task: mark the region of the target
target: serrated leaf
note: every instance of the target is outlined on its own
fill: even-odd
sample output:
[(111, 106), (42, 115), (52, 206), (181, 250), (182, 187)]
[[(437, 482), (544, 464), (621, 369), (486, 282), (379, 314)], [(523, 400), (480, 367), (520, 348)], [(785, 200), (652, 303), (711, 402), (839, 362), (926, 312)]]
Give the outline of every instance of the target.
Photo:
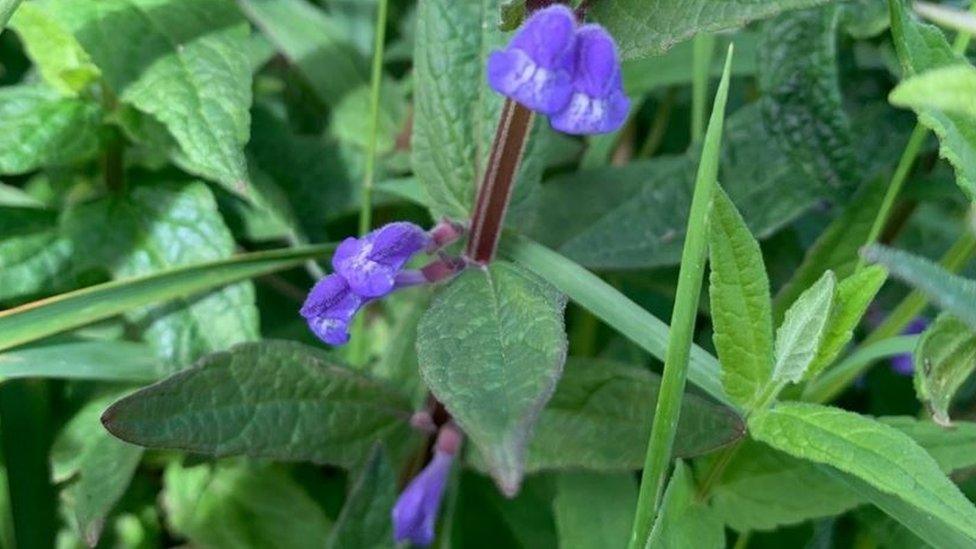
[(526, 4), (525, 0), (506, 0), (500, 7), (500, 17), (498, 25), (499, 30), (506, 31), (515, 31), (520, 25), (525, 17), (526, 9)]
[(837, 42), (838, 9), (835, 4), (822, 8), (789, 13), (767, 23), (763, 28), (763, 38), (759, 51), (759, 84), (765, 95), (761, 101), (763, 120), (781, 151), (795, 162), (798, 167), (827, 192), (835, 196), (846, 194), (847, 189), (855, 188), (860, 177), (856, 168), (851, 125), (842, 104), (837, 63)]
[(96, 103), (68, 97), (60, 97), (55, 91), (39, 86), (19, 85), (0, 88), (0, 173), (9, 174), (25, 173), (44, 166), (58, 166), (78, 162), (92, 158), (98, 150), (98, 128), (102, 112)]
[(936, 109), (950, 113), (966, 115), (976, 125), (976, 105), (973, 99), (976, 95), (976, 68), (967, 64), (958, 64), (930, 70), (904, 80), (890, 93), (889, 100), (893, 105), (912, 108), (917, 110), (928, 108)]
[[(902, 0), (889, 0), (892, 23), (892, 37), (906, 77), (949, 66), (965, 63), (962, 57), (954, 53), (942, 32), (936, 27), (918, 21), (908, 14)], [(916, 108), (919, 122), (935, 132), (940, 142), (940, 155), (948, 160), (956, 170), (957, 183), (970, 199), (976, 198), (976, 122), (966, 115), (931, 107)]]
[[(466, 218), (473, 203), (476, 186), (487, 165), (488, 150), (492, 142), (504, 98), (489, 88), (485, 75), (487, 55), (502, 44), (506, 37), (496, 26), (502, 0), (487, 0), (483, 2), (456, 2), (452, 0), (425, 0), (418, 5), (414, 60), (414, 120), (411, 147), (414, 172), (426, 190), (434, 217)], [(516, 207), (528, 198), (540, 178), (544, 165), (543, 140), (549, 131), (543, 117), (536, 117), (534, 129), (530, 130), (511, 203)]]
[(368, 82), (368, 70), (365, 60), (352, 44), (345, 28), (330, 15), (319, 8), (303, 0), (238, 0), (238, 4), (248, 17), (296, 67), (309, 83), (320, 100), (329, 106), (336, 106), (349, 93)]
[(37, 3), (29, 3), (18, 9), (9, 26), (20, 35), (24, 48), (45, 81), (66, 96), (75, 96), (102, 75), (93, 62), (71, 33)]
[(725, 548), (725, 537), (723, 524), (709, 506), (698, 498), (698, 487), (688, 465), (680, 461), (676, 465), (664, 494), (658, 515), (645, 547), (647, 549), (661, 549), (681, 547), (710, 548)]
[(72, 249), (71, 243), (60, 235), (56, 212), (29, 207), (0, 207), (0, 301), (50, 291), (63, 285), (70, 280), (68, 272), (71, 261)]
[(803, 378), (817, 354), (826, 333), (833, 305), (836, 286), (836, 279), (832, 271), (827, 271), (819, 281), (805, 291), (787, 311), (783, 322), (776, 332), (775, 357), (771, 380), (773, 384), (797, 383)]
[(739, 532), (769, 530), (822, 517), (837, 515), (857, 506), (863, 500), (842, 483), (819, 469), (816, 465), (753, 441), (747, 441), (739, 448), (711, 492), (711, 506), (717, 516), (726, 524)]
[(329, 535), (331, 523), (316, 502), (284, 471), (273, 465), (246, 464), (238, 462), (197, 465), (189, 468), (173, 460), (164, 471), (161, 504), (167, 515), (167, 521), (172, 531), (188, 539), (195, 547), (272, 547), (284, 549), (305, 549), (311, 543), (324, 541)]
[[(660, 377), (643, 369), (604, 360), (570, 358), (553, 396), (540, 415), (527, 449), (525, 468), (528, 473), (555, 469), (560, 470), (582, 469), (600, 471), (617, 471), (638, 470), (643, 466), (646, 440), (649, 435), (660, 385)], [(689, 392), (684, 397), (673, 451), (680, 457), (690, 457), (713, 451), (738, 439), (744, 431), (744, 424), (735, 412)], [(485, 459), (476, 454), (474, 463), (481, 468)]]
[(608, 547), (624, 547), (628, 541), (638, 494), (637, 483), (631, 474), (600, 474), (589, 472), (560, 473), (555, 480), (556, 493), (552, 503), (560, 547), (571, 547), (575, 549), (602, 549)]
[(565, 297), (542, 279), (518, 266), (504, 262), (495, 262), (486, 268), (471, 268), (439, 292), (418, 326), (417, 351), (422, 375), (432, 393), (440, 400), (485, 458), (496, 482), (507, 495), (517, 493), (524, 472), (526, 447), (539, 414), (552, 394), (563, 369), (567, 346), (563, 315)]
[(853, 337), (853, 332), (866, 312), (868, 307), (887, 278), (887, 272), (881, 267), (873, 266), (864, 269), (842, 280), (837, 286), (833, 305), (823, 338), (816, 352), (816, 356), (808, 367), (805, 378), (809, 379), (814, 377), (833, 362)]
[[(640, 269), (678, 264), (682, 250), (693, 181), (698, 160), (695, 151), (685, 155), (672, 155), (558, 176), (541, 185), (538, 202), (545, 205), (537, 214), (531, 235), (590, 269)], [(750, 229), (762, 239), (800, 215), (822, 197), (813, 181), (801, 175), (787, 157), (768, 155), (767, 135), (757, 106), (747, 106), (726, 119), (719, 176), (725, 190), (739, 208)], [(652, 216), (646, 215), (648, 211), (657, 212)]]
[(787, 307), (795, 301), (803, 291), (811, 285), (827, 270), (833, 270), (839, 278), (845, 278), (854, 272), (860, 247), (866, 242), (887, 188), (888, 179), (876, 178), (863, 186), (852, 198), (840, 215), (827, 226), (807, 250), (802, 262), (796, 269), (790, 279), (779, 291), (773, 300), (774, 322), (780, 323)]
[(826, 465), (851, 476), (901, 504), (928, 516), (929, 520), (976, 540), (976, 508), (941, 471), (937, 463), (909, 437), (895, 429), (864, 416), (834, 408), (811, 404), (795, 403), (781, 403), (771, 409), (757, 412), (749, 420), (749, 430), (754, 438), (793, 456)]
[(973, 328), (951, 315), (941, 314), (919, 340), (913, 356), (915, 369), (914, 382), (916, 392), (920, 400), (928, 405), (935, 421), (943, 425), (950, 425), (949, 410), (952, 400), (956, 393), (976, 368), (976, 333)]
[(206, 356), (198, 365), (141, 390), (115, 403), (103, 415), (104, 424), (115, 436), (143, 446), (157, 448), (176, 448), (216, 456), (240, 455), (289, 461), (305, 461), (349, 467), (361, 462), (376, 441), (401, 432), (410, 414), (410, 404), (403, 395), (391, 388), (340, 364), (326, 352), (297, 343), (280, 341), (241, 344), (228, 351)]
[(896, 277), (906, 282), (928, 296), (935, 303), (947, 312), (966, 322), (971, 328), (976, 329), (976, 282), (952, 274), (930, 261), (903, 251), (889, 248), (879, 245), (875, 245), (862, 250), (862, 256), (869, 261), (883, 265)]
[(162, 368), (149, 345), (124, 341), (78, 341), (24, 348), (0, 353), (0, 379), (25, 378), (80, 379), (122, 382), (150, 382), (158, 379)]
[(382, 447), (378, 445), (371, 452), (354, 483), (326, 543), (328, 549), (373, 549), (394, 547), (393, 526), (391, 511), (397, 499), (397, 479), (390, 463)]
[(246, 197), (249, 193), (248, 177), (242, 148), (249, 138), (249, 110), (251, 103), (251, 70), (248, 58), (248, 25), (230, 0), (108, 0), (94, 3), (56, 0), (49, 9), (70, 28), (103, 73), (105, 80), (119, 98), (162, 123), (179, 146), (173, 153), (173, 161), (190, 172), (221, 183), (230, 191)]
[(60, 433), (52, 448), (52, 475), (55, 482), (72, 481), (62, 492), (63, 503), (82, 539), (91, 547), (97, 546), (107, 516), (128, 487), (143, 454), (143, 449), (112, 437), (101, 425), (99, 417), (104, 410), (118, 395), (110, 395), (90, 402), (78, 412)]
[(750, 0), (731, 2), (724, 0), (618, 0), (613, 2), (594, 3), (590, 10), (593, 17), (607, 28), (615, 38), (624, 58), (643, 57), (663, 52), (674, 44), (699, 33), (708, 33), (740, 27), (751, 21), (772, 17), (784, 11), (811, 7), (826, 3), (827, 0), (782, 0), (775, 2), (760, 0)]
[(735, 207), (722, 191), (718, 189), (714, 196), (709, 222), (710, 279), (709, 292), (714, 333), (713, 338), (722, 369), (722, 380), (726, 393), (739, 405), (748, 406), (754, 402), (768, 382), (773, 372), (773, 342), (769, 285), (760, 249)]
[[(75, 208), (68, 213), (64, 222), (65, 230), (78, 250), (85, 250), (85, 255), (77, 261), (79, 268), (105, 268), (116, 278), (123, 279), (196, 263), (231, 257), (236, 244), (221, 218), (211, 191), (202, 182), (188, 183), (160, 183), (138, 186), (123, 197), (107, 197)], [(208, 352), (225, 349), (235, 344), (258, 338), (258, 322), (253, 286), (248, 281), (215, 291), (205, 297), (173, 302), (163, 307), (129, 312), (130, 319), (142, 325), (144, 338), (154, 347), (158, 356), (169, 363), (170, 371), (186, 366)]]

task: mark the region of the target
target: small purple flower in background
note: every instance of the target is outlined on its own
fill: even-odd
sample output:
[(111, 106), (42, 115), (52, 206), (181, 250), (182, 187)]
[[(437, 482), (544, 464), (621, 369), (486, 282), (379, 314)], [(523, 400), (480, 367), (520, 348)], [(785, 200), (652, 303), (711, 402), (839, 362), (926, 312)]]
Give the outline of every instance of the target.
[(554, 114), (566, 107), (571, 97), (574, 64), (575, 60), (576, 22), (572, 11), (564, 5), (557, 4), (536, 12), (520, 28), (505, 50), (493, 52), (489, 58), (487, 68), (489, 81), (494, 89), (532, 110), (545, 114)]
[[(891, 357), (890, 362), (891, 368), (895, 373), (906, 376), (912, 376), (914, 373), (914, 360), (912, 352)], [(917, 317), (903, 330), (902, 335), (915, 335), (920, 334), (925, 331), (929, 324), (928, 320), (922, 317)]]
[(351, 289), (360, 296), (371, 298), (383, 297), (394, 289), (397, 275), (413, 255), (427, 247), (430, 239), (427, 233), (417, 225), (405, 222), (398, 222), (386, 225), (360, 238), (347, 238), (340, 244), (332, 258), (334, 271), (346, 279)]
[(454, 425), (450, 423), (441, 427), (435, 444), (433, 458), (427, 465), (407, 486), (401, 494), (392, 510), (392, 517), (394, 525), (394, 538), (396, 542), (408, 541), (416, 545), (427, 546), (435, 540), (435, 527), (447, 482), (453, 463), (461, 442), (461, 434)]
[(349, 341), (349, 324), (364, 302), (363, 298), (352, 291), (345, 278), (337, 274), (330, 274), (319, 281), (311, 290), (302, 308), (300, 313), (308, 322), (310, 329), (323, 341), (331, 345), (341, 345)]
[(404, 265), (421, 250), (431, 253), (459, 238), (463, 228), (445, 219), (428, 233), (418, 226), (407, 222), (390, 223), (359, 238), (349, 237), (339, 245), (332, 258), (334, 273), (322, 278), (310, 291), (300, 312), (315, 335), (329, 345), (343, 345), (350, 339), (349, 326), (356, 313), (369, 301), (382, 297), (399, 288), (441, 281), (454, 276), (466, 266), (462, 260), (443, 256), (419, 270), (403, 270)]
[(630, 103), (623, 91), (619, 60), (613, 39), (600, 25), (590, 24), (577, 28), (575, 17), (567, 7), (559, 4), (535, 12), (517, 32), (506, 49), (494, 52), (489, 59), (487, 70), (489, 84), (493, 89), (530, 109), (550, 116), (553, 128), (565, 133), (576, 134), (608, 133), (617, 130), (626, 120)]
[(577, 31), (577, 58), (572, 97), (567, 107), (550, 119), (554, 128), (565, 133), (578, 134), (588, 134), (612, 132), (621, 126), (627, 118), (630, 103), (623, 91), (620, 67), (612, 37), (599, 25), (585, 25)]

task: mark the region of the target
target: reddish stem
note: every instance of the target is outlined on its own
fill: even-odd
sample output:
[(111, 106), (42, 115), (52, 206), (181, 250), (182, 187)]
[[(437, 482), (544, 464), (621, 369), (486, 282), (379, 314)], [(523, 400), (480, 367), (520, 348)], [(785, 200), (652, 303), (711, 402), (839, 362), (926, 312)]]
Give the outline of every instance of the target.
[(483, 178), (477, 196), (466, 253), (472, 261), (482, 264), (488, 264), (494, 257), (505, 217), (533, 118), (533, 112), (508, 98), (505, 103), (501, 114)]

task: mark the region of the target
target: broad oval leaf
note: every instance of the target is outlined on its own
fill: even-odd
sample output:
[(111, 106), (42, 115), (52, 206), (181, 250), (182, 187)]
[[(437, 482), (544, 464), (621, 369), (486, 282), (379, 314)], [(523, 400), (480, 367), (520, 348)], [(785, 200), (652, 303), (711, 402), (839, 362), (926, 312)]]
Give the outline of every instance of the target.
[(944, 314), (939, 316), (920, 339), (914, 354), (915, 373), (914, 378), (916, 392), (920, 400), (927, 403), (935, 421), (943, 425), (950, 425), (949, 408), (955, 394), (976, 368), (976, 333), (970, 326), (950, 315)]
[(710, 279), (709, 291), (714, 332), (713, 337), (722, 369), (722, 380), (726, 393), (737, 403), (743, 406), (751, 405), (766, 386), (773, 372), (773, 343), (769, 284), (759, 246), (733, 204), (721, 190), (716, 190), (709, 221)]
[(19, 34), (26, 51), (46, 82), (64, 95), (75, 96), (102, 75), (99, 70), (92, 62), (88, 55), (70, 32), (66, 29), (38, 3), (28, 3), (20, 8), (10, 22), (10, 27)]
[(625, 546), (629, 537), (635, 507), (637, 503), (638, 487), (632, 474), (601, 474), (588, 471), (562, 473), (555, 478), (555, 496), (552, 503), (553, 511), (561, 547), (571, 547), (575, 549), (599, 549)]
[(885, 496), (944, 526), (946, 530), (958, 531), (976, 544), (976, 508), (942, 472), (935, 460), (908, 436), (893, 428), (870, 418), (835, 408), (803, 403), (781, 403), (771, 409), (757, 412), (749, 420), (749, 432), (756, 439), (793, 456), (829, 466), (837, 471), (846, 473)]
[(304, 461), (350, 467), (360, 462), (376, 441), (403, 432), (411, 412), (409, 401), (396, 390), (338, 363), (330, 354), (312, 347), (285, 341), (240, 344), (229, 351), (206, 356), (198, 365), (125, 397), (111, 406), (102, 417), (105, 427), (119, 438), (145, 447), (179, 449), (215, 456), (243, 455), (287, 461)]
[[(645, 369), (604, 360), (570, 358), (553, 396), (540, 415), (527, 449), (526, 472), (533, 472), (556, 469), (581, 469), (603, 471), (639, 470), (644, 464), (646, 442), (650, 432), (660, 386), (660, 377)], [(744, 434), (744, 423), (735, 411), (688, 391), (683, 399), (675, 441), (674, 454), (680, 457), (690, 457), (708, 453), (733, 442)], [(476, 454), (475, 463), (480, 466), (484, 459)]]
[(679, 460), (676, 465), (664, 494), (659, 513), (646, 545), (644, 549), (665, 549), (683, 547), (691, 547), (704, 549), (725, 547), (724, 526), (712, 508), (698, 498), (698, 487), (689, 466)]
[(967, 64), (958, 64), (930, 70), (903, 81), (890, 93), (889, 99), (892, 104), (915, 109), (931, 108), (967, 115), (976, 125), (976, 101), (972, 101), (976, 94), (976, 68)]
[(0, 300), (6, 300), (55, 291), (71, 282), (70, 269), (73, 248), (70, 241), (62, 236), (58, 227), (57, 212), (31, 207), (0, 207)]
[(509, 495), (517, 492), (524, 472), (526, 447), (539, 414), (552, 394), (563, 369), (567, 346), (563, 315), (565, 297), (539, 277), (511, 263), (495, 262), (485, 268), (471, 268), (438, 293), (418, 326), (417, 350), (421, 373), (431, 391), (445, 406), (485, 458), (488, 466), (500, 488)]

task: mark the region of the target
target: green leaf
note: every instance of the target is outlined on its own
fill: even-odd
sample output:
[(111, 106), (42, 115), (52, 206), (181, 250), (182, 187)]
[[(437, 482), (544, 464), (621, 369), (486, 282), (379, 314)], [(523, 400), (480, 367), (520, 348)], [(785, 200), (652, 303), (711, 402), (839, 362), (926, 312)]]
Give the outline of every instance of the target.
[[(219, 213), (212, 193), (202, 182), (187, 183), (160, 183), (137, 186), (124, 197), (111, 196), (76, 207), (69, 211), (64, 222), (66, 233), (73, 239), (75, 250), (85, 250), (85, 256), (79, 260), (79, 268), (105, 268), (117, 279), (136, 277), (173, 268), (231, 257), (236, 244)], [(241, 342), (258, 339), (259, 333), (253, 286), (248, 281), (223, 288), (203, 297), (168, 303), (165, 307), (130, 311), (128, 317), (142, 326), (144, 339), (151, 344), (159, 357), (169, 362), (177, 370), (211, 351), (222, 350)]]
[(330, 244), (243, 254), (226, 259), (190, 265), (140, 277), (106, 283), (63, 294), (38, 302), (0, 312), (0, 351), (75, 328), (131, 310), (172, 299), (186, 298), (231, 283), (295, 266), (307, 260), (325, 255), (334, 248)]
[(37, 3), (28, 3), (19, 9), (10, 22), (10, 27), (20, 35), (24, 48), (45, 81), (66, 96), (75, 96), (101, 76), (99, 69), (92, 63), (90, 58), (71, 33)]
[(838, 10), (835, 4), (823, 8), (790, 13), (766, 24), (759, 52), (759, 84), (765, 95), (761, 101), (763, 120), (778, 146), (804, 173), (829, 194), (844, 195), (848, 189), (856, 188), (859, 177), (855, 160), (851, 124), (843, 108), (837, 65), (837, 40)]
[(575, 549), (602, 549), (608, 547), (624, 547), (629, 537), (630, 530), (637, 499), (637, 485), (633, 476), (629, 474), (601, 474), (586, 472), (560, 473), (555, 480), (556, 494), (552, 502), (559, 539), (559, 547), (571, 547)]
[(956, 393), (976, 368), (976, 333), (973, 328), (951, 315), (941, 314), (920, 339), (914, 354), (915, 373), (914, 378), (916, 392), (920, 400), (927, 404), (936, 422), (946, 426), (950, 425), (949, 408)]
[(57, 166), (75, 163), (92, 158), (98, 150), (98, 137), (97, 133), (101, 112), (96, 104), (78, 99), (60, 96), (52, 90), (38, 86), (19, 85), (0, 88), (0, 173), (9, 174), (25, 173), (44, 166)]
[(827, 465), (848, 474), (902, 505), (928, 516), (929, 520), (976, 540), (976, 508), (940, 470), (937, 463), (908, 436), (893, 428), (866, 417), (838, 409), (804, 403), (781, 403), (772, 409), (758, 412), (749, 419), (749, 431), (758, 440), (796, 457)]
[(887, 179), (877, 178), (862, 186), (838, 217), (832, 221), (807, 250), (802, 262), (790, 279), (779, 291), (773, 300), (774, 322), (780, 323), (787, 307), (795, 301), (803, 291), (814, 283), (827, 270), (833, 270), (839, 278), (845, 278), (854, 272), (858, 259), (859, 248), (867, 241), (873, 223), (882, 202), (887, 186)]
[(781, 0), (776, 2), (748, 0), (730, 3), (726, 0), (617, 0), (612, 2), (600, 2), (592, 4), (591, 11), (594, 18), (605, 26), (615, 38), (624, 58), (642, 57), (660, 53), (677, 43), (699, 33), (710, 33), (742, 26), (750, 21), (772, 17), (784, 11), (810, 7), (826, 3), (827, 0)]
[(0, 34), (21, 2), (21, 0), (0, 0)]
[(525, 17), (526, 11), (525, 0), (507, 0), (500, 6), (500, 20), (498, 26), (501, 31), (515, 31), (521, 24)]
[(248, 17), (274, 44), (277, 49), (292, 62), (309, 83), (319, 99), (329, 106), (336, 106), (349, 93), (368, 82), (368, 70), (365, 59), (355, 48), (342, 25), (319, 8), (303, 0), (238, 0), (238, 4)]
[(887, 272), (881, 267), (873, 266), (864, 269), (844, 279), (837, 285), (833, 306), (830, 311), (830, 317), (822, 340), (816, 352), (816, 356), (807, 369), (806, 379), (813, 378), (826, 367), (833, 363), (853, 337), (853, 332), (860, 322), (868, 307), (887, 278)]
[(852, 0), (841, 5), (841, 21), (843, 29), (853, 38), (861, 40), (875, 37), (888, 29), (890, 20), (888, 8), (885, 2), (880, 2), (876, 0)]
[(552, 394), (563, 369), (567, 345), (563, 316), (565, 298), (544, 280), (514, 264), (497, 261), (485, 269), (470, 269), (439, 292), (418, 326), (417, 351), (422, 375), (431, 391), (444, 405), (485, 458), (495, 480), (505, 494), (517, 493), (523, 475), (526, 446), (539, 414)]
[[(674, 85), (689, 85), (692, 81), (693, 40), (679, 43), (661, 55), (626, 60), (622, 64), (622, 73), (625, 91), (632, 96), (642, 95), (653, 90)], [(730, 35), (715, 35), (717, 43), (715, 51), (724, 51), (730, 43), (734, 43), (736, 51), (731, 68), (731, 76), (748, 76), (756, 74), (756, 51), (758, 44), (758, 33), (746, 29)], [(719, 56), (714, 56), (708, 72), (710, 77), (717, 78), (721, 76), (725, 61)]]
[(797, 383), (801, 380), (816, 357), (827, 331), (828, 321), (831, 317), (836, 287), (836, 280), (832, 271), (827, 271), (820, 280), (803, 293), (785, 314), (785, 319), (776, 332), (775, 359), (771, 379), (773, 384)]
[[(418, 5), (414, 61), (414, 121), (411, 145), (413, 169), (427, 192), (434, 217), (466, 218), (473, 203), (476, 185), (486, 167), (488, 151), (494, 136), (504, 98), (489, 88), (485, 76), (487, 54), (504, 43), (505, 36), (496, 26), (502, 0), (486, 0), (482, 2), (456, 2), (452, 0), (426, 0)], [(544, 117), (538, 117), (527, 142), (511, 203), (516, 207), (528, 198), (541, 176), (544, 158), (541, 152), (548, 129)]]
[[(565, 370), (553, 396), (540, 415), (527, 449), (525, 468), (528, 473), (552, 469), (581, 469), (603, 471), (620, 471), (641, 469), (644, 459), (644, 445), (649, 435), (660, 386), (660, 377), (643, 369), (604, 360), (572, 358), (567, 361)], [(689, 392), (683, 400), (675, 443), (675, 454), (682, 457), (695, 456), (713, 451), (738, 439), (745, 430), (741, 420), (732, 410)]]
[[(961, 56), (955, 54), (942, 33), (937, 27), (917, 21), (908, 14), (902, 0), (889, 0), (892, 22), (892, 35), (906, 78), (935, 69), (965, 63)], [(920, 106), (916, 111), (920, 123), (934, 131), (940, 140), (940, 155), (948, 160), (956, 170), (957, 183), (970, 199), (976, 198), (976, 122), (966, 115), (933, 107)]]
[[(595, 275), (564, 257), (523, 237), (511, 237), (502, 240), (501, 250), (504, 255), (531, 270), (562, 291), (572, 300), (592, 313), (628, 339), (658, 359), (663, 360), (669, 335), (669, 327), (664, 323)], [(724, 403), (730, 402), (722, 389), (718, 360), (703, 349), (693, 344), (691, 350), (688, 379), (718, 401)]]
[[(696, 151), (682, 156), (664, 156), (627, 164), (583, 171), (553, 178), (542, 185), (538, 201), (546, 206), (539, 211), (531, 235), (590, 269), (638, 269), (678, 264), (687, 226), (687, 212), (690, 207), (692, 185), (698, 160)], [(766, 141), (770, 139), (763, 125), (758, 106), (752, 105), (739, 110), (726, 120), (719, 177), (724, 189), (739, 208), (750, 229), (762, 239), (800, 215), (822, 197), (814, 182), (800, 174), (787, 157), (777, 155), (770, 157)]]
[(411, 412), (409, 402), (397, 391), (338, 363), (329, 353), (297, 343), (280, 341), (240, 344), (229, 351), (216, 353), (204, 358), (198, 365), (141, 390), (115, 403), (103, 415), (103, 423), (117, 437), (143, 446), (155, 448), (175, 448), (214, 456), (243, 455), (287, 461), (305, 461), (349, 467), (361, 462), (375, 442), (402, 431)]
[(976, 329), (976, 290), (976, 282), (952, 274), (932, 262), (906, 252), (878, 245), (874, 245), (862, 251), (862, 255), (869, 261), (883, 265), (896, 277), (904, 281), (924, 293), (938, 306), (967, 323), (971, 328)]
[(698, 499), (698, 489), (689, 466), (679, 460), (665, 491), (658, 516), (645, 547), (649, 549), (659, 549), (680, 547), (711, 548), (725, 548), (725, 537), (723, 524), (709, 506)]
[(157, 380), (163, 370), (150, 347), (144, 344), (122, 341), (79, 341), (26, 348), (0, 353), (0, 379), (25, 378), (81, 379), (110, 381), (149, 382)]
[(838, 515), (860, 504), (862, 499), (835, 478), (825, 473), (814, 464), (753, 441), (746, 441), (737, 450), (721, 477), (712, 488), (711, 505), (716, 515), (726, 524), (739, 532), (769, 530), (818, 518)]
[(720, 190), (715, 193), (709, 222), (710, 278), (709, 291), (714, 332), (713, 338), (722, 368), (722, 380), (726, 393), (737, 403), (746, 407), (752, 404), (765, 387), (773, 372), (773, 343), (769, 285), (759, 245), (750, 233), (744, 221), (726, 195)]
[(381, 446), (377, 445), (370, 454), (354, 483), (326, 543), (328, 549), (349, 549), (394, 547), (393, 537), (394, 533), (391, 512), (397, 498), (397, 481), (394, 471)]
[(56, 440), (52, 449), (53, 476), (56, 482), (74, 479), (62, 492), (62, 499), (73, 520), (73, 525), (88, 545), (93, 548), (99, 540), (106, 518), (128, 487), (143, 454), (143, 449), (112, 437), (102, 426), (99, 420), (100, 413), (119, 395), (112, 395), (92, 401), (83, 407), (65, 427)]
[(916, 110), (935, 109), (949, 113), (967, 115), (972, 122), (976, 125), (976, 106), (972, 100), (976, 93), (976, 68), (967, 64), (958, 64), (930, 70), (902, 81), (889, 95), (889, 100), (893, 105), (912, 108)]
[(251, 70), (248, 58), (248, 26), (231, 0), (108, 0), (94, 3), (56, 0), (49, 10), (70, 28), (103, 73), (105, 80), (119, 98), (162, 123), (179, 146), (173, 153), (173, 160), (187, 171), (218, 182), (231, 191), (246, 197), (250, 193), (243, 147), (249, 137), (249, 110), (251, 103)]
[[(330, 131), (340, 141), (363, 149), (367, 149), (371, 134), (371, 93), (370, 86), (364, 85), (347, 94), (336, 106), (332, 114)], [(405, 126), (408, 108), (406, 95), (401, 84), (387, 77), (382, 83), (378, 108), (376, 139), (376, 153), (382, 155), (394, 150), (397, 138)]]
[(0, 301), (35, 294), (46, 293), (63, 286), (72, 279), (69, 275), (72, 251), (71, 242), (61, 236), (56, 212), (30, 207), (0, 207)]
[(947, 473), (976, 466), (976, 453), (972, 452), (973, 444), (976, 444), (976, 423), (963, 421), (955, 421), (951, 427), (945, 427), (929, 421), (924, 421), (913, 417), (901, 416), (878, 417), (880, 422), (895, 428), (909, 436), (927, 451), (935, 460), (943, 471)]
[(174, 461), (167, 466), (163, 476), (163, 488), (161, 505), (167, 512), (167, 521), (173, 532), (185, 537), (196, 547), (273, 547), (283, 549), (301, 549), (309, 547), (309, 543), (321, 543), (328, 538), (331, 527), (329, 519), (305, 491), (281, 469), (272, 465), (252, 465), (238, 462), (198, 465), (188, 468)]

